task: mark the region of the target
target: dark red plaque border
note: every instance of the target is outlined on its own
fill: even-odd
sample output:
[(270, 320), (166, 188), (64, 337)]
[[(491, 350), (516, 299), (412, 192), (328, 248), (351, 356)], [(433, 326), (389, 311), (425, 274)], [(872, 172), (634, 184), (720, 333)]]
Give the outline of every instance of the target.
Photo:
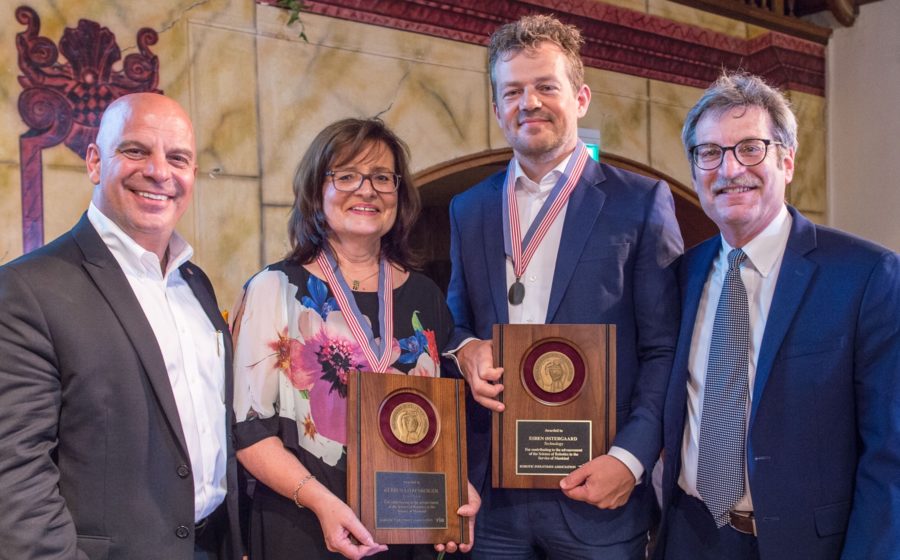
[[(541, 402), (552, 405), (560, 405), (570, 402), (580, 394), (586, 379), (586, 372), (585, 361), (577, 349), (565, 341), (554, 339), (541, 341), (530, 349), (522, 363), (521, 379), (527, 391), (536, 399)], [(569, 387), (558, 393), (552, 393), (543, 390), (534, 379), (533, 369), (538, 359), (544, 354), (553, 351), (560, 352), (571, 360), (575, 369), (573, 381)]]
[[(410, 390), (401, 390), (393, 393), (386, 397), (379, 410), (378, 417), (380, 433), (386, 445), (399, 455), (412, 457), (421, 456), (433, 448), (437, 441), (440, 433), (440, 420), (432, 403), (425, 396)], [(391, 429), (390, 422), (391, 415), (396, 408), (402, 404), (411, 402), (420, 406), (425, 412), (429, 422), (428, 431), (423, 439), (416, 444), (411, 445), (401, 441), (395, 437)]]

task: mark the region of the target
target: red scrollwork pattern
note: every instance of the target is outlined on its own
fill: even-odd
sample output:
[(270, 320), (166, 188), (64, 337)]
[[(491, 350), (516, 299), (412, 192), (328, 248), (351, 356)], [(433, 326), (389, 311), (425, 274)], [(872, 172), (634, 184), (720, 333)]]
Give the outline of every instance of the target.
[[(465, 42), (484, 45), (496, 27), (529, 13), (548, 12), (580, 28), (585, 39), (582, 56), (587, 66), (705, 89), (723, 69), (743, 69), (762, 75), (778, 87), (823, 96), (825, 84), (825, 46), (777, 33), (768, 33), (751, 40), (730, 36), (697, 26), (675, 22), (666, 18), (595, 1), (573, 0), (447, 0), (440, 3), (428, 0), (305, 0), (304, 5), (311, 13), (414, 32)], [(261, 4), (276, 4), (276, 0), (255, 0)]]
[[(109, 29), (89, 20), (81, 19), (75, 28), (66, 28), (57, 46), (49, 38), (40, 36), (40, 17), (31, 7), (21, 5), (15, 12), (16, 20), (27, 28), (16, 36), (19, 67), (22, 73), (18, 78), (22, 90), (18, 100), (19, 115), (30, 129), (20, 137), (22, 210), (23, 214), (23, 243), (25, 253), (43, 245), (42, 150), (63, 143), (83, 158), (90, 143), (94, 141), (103, 111), (116, 97), (135, 92), (162, 92), (158, 88), (159, 60), (148, 48), (158, 41), (157, 32), (143, 27), (137, 34), (138, 51), (125, 57), (121, 71), (112, 68), (122, 57), (114, 35)], [(67, 62), (59, 62), (60, 53)]]

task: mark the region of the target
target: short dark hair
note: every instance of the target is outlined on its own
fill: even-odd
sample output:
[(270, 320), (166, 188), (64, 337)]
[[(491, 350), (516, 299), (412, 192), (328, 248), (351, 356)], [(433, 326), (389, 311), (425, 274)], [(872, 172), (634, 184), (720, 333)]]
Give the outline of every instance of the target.
[(323, 207), (323, 197), (326, 174), (329, 170), (347, 163), (378, 144), (382, 144), (394, 155), (395, 171), (400, 177), (397, 193), (397, 216), (394, 224), (381, 240), (381, 254), (391, 262), (406, 269), (415, 268), (419, 262), (409, 244), (411, 232), (420, 212), (420, 198), (417, 188), (412, 184), (409, 167), (409, 150), (406, 144), (378, 118), (363, 119), (344, 119), (330, 124), (315, 137), (299, 163), (294, 176), (293, 185), (294, 201), (288, 222), (291, 250), (287, 258), (306, 265), (314, 260), (327, 242), (329, 231)]
[(497, 86), (495, 74), (496, 63), (504, 56), (517, 53), (523, 50), (537, 48), (541, 42), (550, 42), (556, 45), (563, 51), (569, 64), (568, 75), (574, 91), (578, 91), (584, 82), (584, 65), (579, 53), (584, 41), (578, 28), (561, 22), (553, 16), (537, 14), (522, 17), (517, 21), (506, 24), (500, 27), (491, 35), (488, 49), (489, 57), (488, 67), (491, 81), (493, 100), (497, 101)]
[(780, 91), (770, 86), (760, 77), (740, 71), (725, 72), (703, 93), (700, 99), (688, 112), (682, 131), (682, 143), (689, 159), (691, 159), (690, 148), (696, 144), (696, 128), (701, 118), (708, 113), (714, 116), (719, 116), (735, 108), (758, 107), (766, 111), (770, 118), (772, 124), (774, 140), (782, 143), (785, 148), (796, 150), (798, 144), (797, 137), (797, 123), (796, 118), (790, 107), (790, 103)]

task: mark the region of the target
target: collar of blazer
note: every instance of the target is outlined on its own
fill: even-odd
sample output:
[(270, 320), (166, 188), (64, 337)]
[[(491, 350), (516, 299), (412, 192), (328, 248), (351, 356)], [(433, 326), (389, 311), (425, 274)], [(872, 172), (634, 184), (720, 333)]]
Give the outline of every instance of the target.
[(817, 265), (805, 256), (817, 247), (815, 226), (795, 209), (789, 206), (788, 209), (793, 219), (789, 236), (762, 341), (757, 362), (749, 426), (753, 424), (765, 386), (771, 372), (774, 360), (801, 304), (805, 293), (814, 275)]

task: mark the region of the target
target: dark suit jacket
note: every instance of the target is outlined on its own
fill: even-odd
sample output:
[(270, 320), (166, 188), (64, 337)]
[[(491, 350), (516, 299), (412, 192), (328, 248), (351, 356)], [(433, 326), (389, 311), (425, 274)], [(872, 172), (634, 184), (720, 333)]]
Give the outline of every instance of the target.
[[(193, 559), (194, 493), (190, 462), (171, 386), (157, 340), (122, 270), (85, 215), (73, 229), (50, 244), (0, 268), (0, 470), (0, 557), (18, 559)], [(209, 280), (197, 266), (187, 263), (180, 269), (215, 327), (226, 334), (226, 396), (228, 456), (228, 509), (231, 532), (227, 558), (239, 558), (235, 462), (231, 441), (231, 344)]]
[[(793, 222), (759, 352), (749, 425), (747, 465), (758, 530), (761, 559), (900, 559), (900, 261), (898, 255), (864, 240), (810, 222), (790, 207)], [(665, 405), (664, 432), (666, 453), (663, 483), (665, 509), (671, 501), (680, 471), (682, 442), (686, 408), (689, 352), (700, 296), (721, 242), (718, 235), (686, 253), (679, 266), (683, 313), (676, 358)]]
[[(614, 444), (634, 454), (649, 474), (661, 448), (661, 411), (677, 333), (678, 307), (675, 273), (667, 268), (682, 252), (682, 239), (675, 219), (673, 199), (667, 185), (590, 160), (569, 200), (553, 279), (546, 323), (611, 323), (617, 325), (617, 433)], [(457, 323), (449, 347), (455, 347), (468, 336), (490, 340), (494, 323), (508, 323), (506, 272), (501, 213), (501, 193), (507, 174), (502, 171), (454, 198), (451, 205), (451, 256), (453, 268), (447, 301)], [(638, 485), (628, 504), (616, 510), (605, 510), (558, 495), (563, 513), (573, 531), (582, 539), (597, 544), (622, 542), (650, 526), (653, 494), (646, 483)], [(469, 397), (467, 404), (469, 476), (478, 489), (490, 483), (491, 413)]]

